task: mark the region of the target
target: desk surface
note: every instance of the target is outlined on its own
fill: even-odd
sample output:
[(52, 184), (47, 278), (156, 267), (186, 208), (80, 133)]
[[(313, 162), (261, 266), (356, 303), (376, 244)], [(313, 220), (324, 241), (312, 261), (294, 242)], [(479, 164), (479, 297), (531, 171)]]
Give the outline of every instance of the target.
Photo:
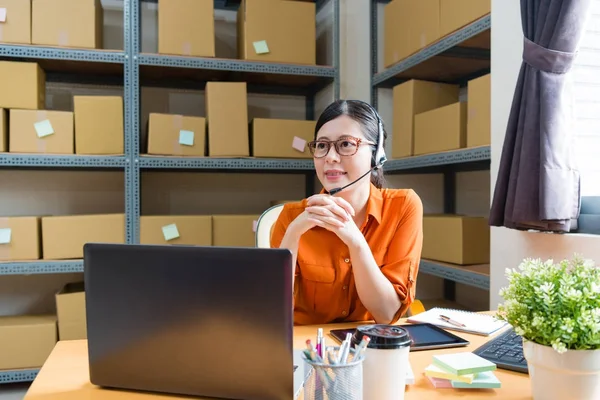
[[(26, 395), (24, 400), (138, 400), (161, 400), (190, 399), (190, 397), (151, 394), (126, 391), (105, 390), (94, 386), (89, 382), (89, 375), (87, 351), (87, 340), (63, 341), (58, 343), (35, 379)], [(469, 398), (473, 399), (500, 398), (504, 400), (519, 400), (532, 399), (529, 379), (529, 375), (499, 369), (495, 373), (502, 383), (502, 388), (493, 390), (461, 389), (434, 389), (423, 374), (425, 367), (432, 362), (432, 354), (448, 353), (474, 350), (488, 339), (487, 337), (457, 333), (471, 342), (469, 347), (439, 350), (410, 352), (410, 360), (415, 376), (415, 384), (408, 386), (405, 399), (424, 399)], [(317, 327), (311, 326), (299, 326), (294, 328), (294, 348), (304, 348), (306, 338), (315, 338)], [(357, 324), (338, 324), (323, 327), (326, 334), (327, 344), (338, 344), (328, 333), (329, 329), (336, 329), (353, 327)]]

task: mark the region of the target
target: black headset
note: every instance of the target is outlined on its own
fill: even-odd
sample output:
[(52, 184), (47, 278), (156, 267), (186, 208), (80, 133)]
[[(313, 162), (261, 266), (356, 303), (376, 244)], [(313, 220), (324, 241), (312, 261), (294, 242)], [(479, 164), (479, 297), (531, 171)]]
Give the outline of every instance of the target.
[(371, 111), (377, 120), (378, 126), (378, 139), (377, 146), (376, 150), (372, 159), (372, 168), (377, 169), (382, 168), (387, 159), (385, 152), (384, 145), (384, 129), (382, 120), (380, 116), (374, 107), (368, 103), (364, 101), (360, 100), (350, 100), (361, 103), (367, 106)]

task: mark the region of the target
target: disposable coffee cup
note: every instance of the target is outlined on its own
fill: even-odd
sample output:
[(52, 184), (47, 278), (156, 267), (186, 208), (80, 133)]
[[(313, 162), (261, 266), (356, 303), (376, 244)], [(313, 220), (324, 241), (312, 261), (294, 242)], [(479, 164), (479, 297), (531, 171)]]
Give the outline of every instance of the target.
[(364, 336), (368, 336), (370, 341), (365, 351), (363, 365), (363, 400), (401, 400), (405, 399), (406, 378), (409, 367), (409, 355), (411, 340), (407, 331), (399, 326), (379, 324), (359, 326), (352, 337), (352, 345), (357, 346)]

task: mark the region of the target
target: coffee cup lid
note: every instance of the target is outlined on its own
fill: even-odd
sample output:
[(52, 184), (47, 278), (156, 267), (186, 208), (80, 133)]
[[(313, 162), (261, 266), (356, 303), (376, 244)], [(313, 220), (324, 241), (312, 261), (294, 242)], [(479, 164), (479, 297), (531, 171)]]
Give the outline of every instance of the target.
[(361, 342), (363, 336), (367, 336), (371, 339), (367, 348), (384, 349), (395, 349), (410, 346), (411, 340), (408, 331), (399, 326), (380, 324), (374, 324), (370, 325), (365, 325), (357, 327), (355, 331), (352, 339), (355, 345)]

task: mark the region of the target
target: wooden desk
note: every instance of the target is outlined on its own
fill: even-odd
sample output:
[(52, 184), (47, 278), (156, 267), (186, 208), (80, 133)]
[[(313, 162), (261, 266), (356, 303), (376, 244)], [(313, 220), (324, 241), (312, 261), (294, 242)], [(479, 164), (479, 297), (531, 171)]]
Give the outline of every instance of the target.
[[(190, 397), (100, 389), (89, 382), (89, 375), (87, 351), (87, 340), (63, 341), (58, 343), (29, 389), (24, 400), (161, 400), (190, 399)], [(519, 400), (532, 399), (529, 379), (529, 375), (499, 369), (495, 373), (502, 383), (502, 388), (490, 390), (462, 389), (434, 389), (423, 374), (423, 370), (431, 361), (433, 354), (467, 351), (473, 350), (485, 342), (488, 338), (481, 336), (457, 333), (470, 341), (472, 345), (468, 347), (429, 351), (410, 352), (410, 360), (415, 376), (415, 384), (407, 387), (405, 399), (431, 399), (464, 398), (477, 399), (496, 398), (506, 400)], [(294, 348), (304, 348), (306, 338), (316, 338), (317, 327), (303, 326), (294, 328)], [(353, 327), (357, 324), (340, 324), (336, 325), (323, 326), (328, 344), (338, 344), (328, 335), (329, 329)]]

